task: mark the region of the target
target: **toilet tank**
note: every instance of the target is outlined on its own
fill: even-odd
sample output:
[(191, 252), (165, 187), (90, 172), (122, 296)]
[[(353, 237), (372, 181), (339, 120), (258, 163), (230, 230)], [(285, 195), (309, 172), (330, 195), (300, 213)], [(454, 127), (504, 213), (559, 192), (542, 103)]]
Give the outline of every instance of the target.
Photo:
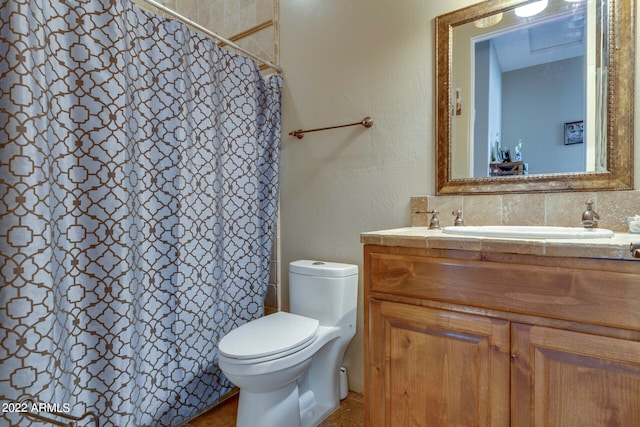
[(320, 324), (325, 326), (354, 325), (356, 320), (357, 295), (358, 287), (358, 265), (309, 260), (300, 260), (289, 263), (289, 286), (290, 312), (319, 320)]

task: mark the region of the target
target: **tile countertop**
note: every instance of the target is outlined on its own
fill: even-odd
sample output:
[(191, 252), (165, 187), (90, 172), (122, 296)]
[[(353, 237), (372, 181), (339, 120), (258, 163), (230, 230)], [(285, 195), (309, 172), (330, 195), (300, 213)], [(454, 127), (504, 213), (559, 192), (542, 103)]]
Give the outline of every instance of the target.
[(360, 233), (360, 243), (374, 245), (463, 250), (478, 251), (488, 251), (502, 253), (510, 253), (581, 258), (619, 259), (640, 261), (638, 258), (633, 258), (630, 251), (630, 243), (640, 244), (640, 234), (616, 233), (611, 238), (589, 239), (529, 239), (468, 236), (446, 234), (439, 230), (431, 230), (426, 227), (405, 227), (400, 228)]

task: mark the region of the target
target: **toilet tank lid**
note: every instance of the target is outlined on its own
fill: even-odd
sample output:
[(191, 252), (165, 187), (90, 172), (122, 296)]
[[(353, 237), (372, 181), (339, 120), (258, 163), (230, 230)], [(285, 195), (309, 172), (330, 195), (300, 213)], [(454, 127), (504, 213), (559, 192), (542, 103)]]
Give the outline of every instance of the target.
[(320, 277), (348, 277), (358, 274), (358, 265), (312, 260), (299, 260), (289, 263), (289, 272), (304, 275)]

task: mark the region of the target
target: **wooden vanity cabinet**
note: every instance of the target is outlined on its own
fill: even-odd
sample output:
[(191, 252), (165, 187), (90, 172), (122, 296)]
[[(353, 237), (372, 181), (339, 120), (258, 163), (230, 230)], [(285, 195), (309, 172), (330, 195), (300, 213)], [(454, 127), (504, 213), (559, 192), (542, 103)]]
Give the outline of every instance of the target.
[(365, 245), (365, 385), (366, 419), (368, 426), (549, 426), (640, 426), (640, 263), (629, 261), (554, 258), (537, 256)]

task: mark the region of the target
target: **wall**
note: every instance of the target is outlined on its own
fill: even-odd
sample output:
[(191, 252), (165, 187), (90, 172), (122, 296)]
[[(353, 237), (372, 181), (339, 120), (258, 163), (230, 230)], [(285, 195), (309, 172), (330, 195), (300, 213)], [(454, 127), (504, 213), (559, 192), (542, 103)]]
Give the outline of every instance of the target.
[[(585, 171), (586, 162), (586, 143), (569, 145), (564, 145), (564, 123), (581, 120), (585, 120), (585, 71), (584, 66), (585, 58), (581, 56), (503, 73), (502, 141), (502, 147), (510, 149), (512, 158), (515, 152), (514, 148), (521, 139), (523, 144), (523, 161), (528, 162), (529, 172), (533, 174)], [(595, 166), (590, 165), (592, 171)], [(524, 120), (517, 118), (530, 118)]]
[(502, 79), (502, 72), (495, 48), (491, 40), (486, 40), (475, 45), (475, 82), (474, 111), (475, 119), (473, 149), (473, 172), (472, 177), (489, 177), (489, 163), (495, 159), (492, 154), (494, 143), (500, 140), (502, 133), (502, 96), (503, 92)]
[[(283, 153), (281, 171), (281, 217), (282, 265), (299, 258), (324, 259), (358, 264), (362, 269), (362, 247), (359, 241), (359, 232), (410, 225), (410, 196), (435, 194), (434, 61), (434, 18), (438, 15), (472, 4), (474, 0), (443, 2), (412, 0), (280, 0), (281, 62), (284, 69), (285, 85), (283, 99)], [(515, 213), (535, 206), (539, 215), (546, 215), (548, 208), (536, 204), (543, 195), (506, 195), (469, 198), (466, 206), (480, 216), (495, 209)], [(363, 391), (363, 312), (360, 304), (357, 334), (347, 351), (345, 365), (348, 369), (351, 389)], [(349, 123), (360, 120), (368, 114), (376, 121), (371, 129), (350, 128), (307, 134), (301, 141), (286, 135), (291, 130)], [(548, 209), (562, 209), (563, 195), (554, 195)], [(287, 305), (287, 278), (283, 277), (283, 302)], [(575, 194), (576, 202), (582, 206), (582, 194)], [(501, 198), (497, 206), (495, 197)]]

